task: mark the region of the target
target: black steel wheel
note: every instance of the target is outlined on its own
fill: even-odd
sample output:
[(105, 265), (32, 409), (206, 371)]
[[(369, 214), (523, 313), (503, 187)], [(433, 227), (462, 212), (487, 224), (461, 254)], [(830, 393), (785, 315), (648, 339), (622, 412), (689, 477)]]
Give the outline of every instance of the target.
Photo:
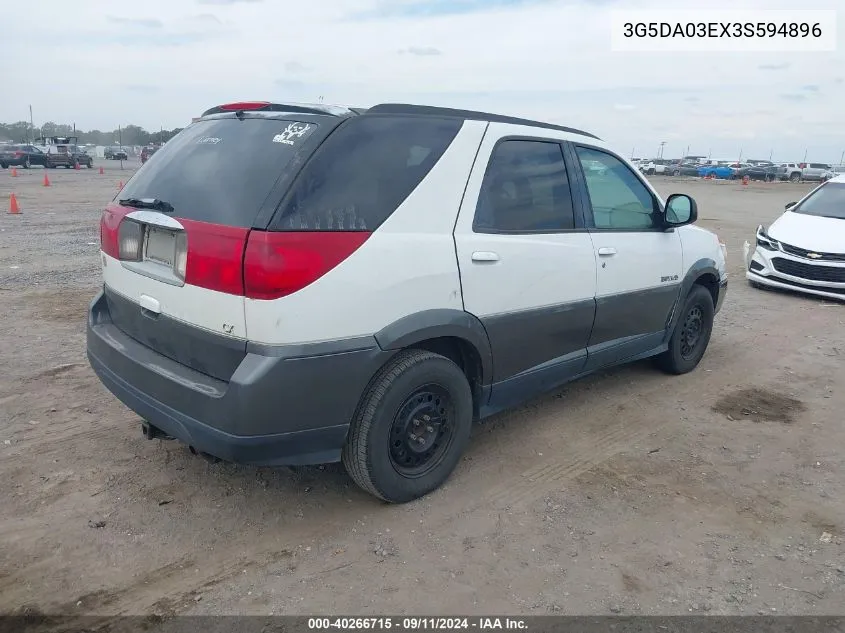
[(425, 475), (438, 465), (451, 444), (453, 435), (450, 419), (454, 414), (451, 397), (447, 389), (438, 384), (429, 384), (420, 388), (405, 400), (394, 418), (390, 434), (390, 454), (392, 466), (404, 477), (417, 477)]
[(682, 358), (689, 359), (693, 357), (702, 338), (703, 328), (703, 312), (700, 306), (696, 305), (686, 314), (682, 327), (680, 345), (680, 350)]
[(702, 285), (694, 284), (683, 303), (667, 350), (655, 358), (659, 367), (668, 373), (681, 374), (691, 371), (698, 365), (706, 350), (711, 336), (715, 311), (713, 298), (709, 290)]
[(421, 497), (442, 485), (456, 466), (469, 440), (473, 414), (472, 393), (467, 379), (460, 367), (446, 357), (423, 350), (410, 349), (398, 353), (379, 370), (366, 389), (352, 423), (342, 455), (342, 461), (353, 480), (364, 490), (385, 501), (392, 503), (404, 503)]

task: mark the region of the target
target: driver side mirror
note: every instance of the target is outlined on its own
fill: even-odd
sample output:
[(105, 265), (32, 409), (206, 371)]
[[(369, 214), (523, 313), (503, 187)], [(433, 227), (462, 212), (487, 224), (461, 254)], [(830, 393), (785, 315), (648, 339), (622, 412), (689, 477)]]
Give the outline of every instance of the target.
[(785, 209), (788, 210), (795, 206), (798, 203), (794, 201), (792, 202), (790, 202), (785, 205)]
[(664, 219), (665, 225), (670, 228), (678, 227), (694, 223), (698, 218), (696, 202), (692, 197), (686, 194), (673, 194), (668, 197), (665, 208)]

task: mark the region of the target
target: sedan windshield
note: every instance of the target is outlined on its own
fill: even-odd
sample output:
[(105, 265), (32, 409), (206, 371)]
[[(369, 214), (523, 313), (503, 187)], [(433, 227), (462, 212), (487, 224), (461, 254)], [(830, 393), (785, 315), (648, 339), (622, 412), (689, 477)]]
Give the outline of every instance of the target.
[(839, 219), (845, 220), (845, 183), (827, 183), (819, 188), (809, 197), (803, 202), (792, 209), (793, 212), (809, 215)]

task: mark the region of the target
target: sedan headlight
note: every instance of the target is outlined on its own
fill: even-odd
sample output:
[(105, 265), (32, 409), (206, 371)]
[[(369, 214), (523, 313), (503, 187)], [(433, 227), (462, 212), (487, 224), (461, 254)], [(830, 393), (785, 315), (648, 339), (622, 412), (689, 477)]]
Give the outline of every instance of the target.
[(763, 225), (757, 227), (756, 238), (756, 245), (764, 249), (772, 251), (779, 251), (779, 243), (768, 235)]

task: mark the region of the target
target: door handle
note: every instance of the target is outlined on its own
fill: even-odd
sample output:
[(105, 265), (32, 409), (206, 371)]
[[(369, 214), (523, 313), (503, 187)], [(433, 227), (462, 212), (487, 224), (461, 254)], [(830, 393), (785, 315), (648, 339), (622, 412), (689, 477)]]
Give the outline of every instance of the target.
[(499, 256), (497, 253), (490, 251), (477, 251), (472, 253), (472, 262), (495, 262), (500, 260)]
[(612, 247), (600, 247), (598, 250), (598, 256), (612, 256), (616, 254), (617, 250)]

